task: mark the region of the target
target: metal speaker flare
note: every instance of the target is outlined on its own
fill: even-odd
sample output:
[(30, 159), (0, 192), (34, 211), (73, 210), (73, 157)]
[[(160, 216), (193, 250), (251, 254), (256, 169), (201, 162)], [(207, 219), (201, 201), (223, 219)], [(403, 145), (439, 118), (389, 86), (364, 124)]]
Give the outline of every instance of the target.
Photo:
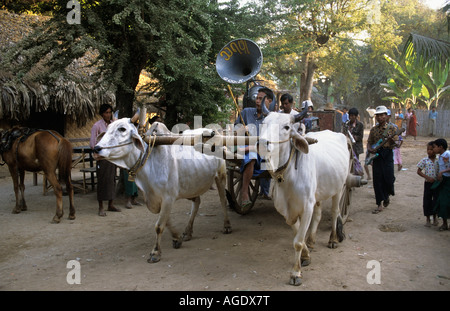
[(223, 80), (231, 84), (241, 84), (255, 77), (260, 71), (263, 61), (263, 55), (258, 45), (254, 42), (248, 39), (236, 39), (225, 45), (218, 54), (216, 60), (216, 71)]

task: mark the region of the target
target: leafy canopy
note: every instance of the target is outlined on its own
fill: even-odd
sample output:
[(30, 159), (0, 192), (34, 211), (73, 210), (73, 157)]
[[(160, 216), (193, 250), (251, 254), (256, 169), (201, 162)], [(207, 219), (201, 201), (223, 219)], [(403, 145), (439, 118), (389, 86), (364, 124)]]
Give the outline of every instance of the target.
[[(31, 78), (30, 72), (39, 64), (39, 70), (34, 70), (32, 78), (41, 83), (55, 83), (62, 77), (75, 81), (88, 80), (97, 85), (106, 85), (116, 93), (117, 107), (123, 116), (129, 116), (132, 112), (132, 105), (135, 98), (135, 90), (141, 71), (145, 69), (152, 74), (153, 80), (144, 90), (150, 95), (154, 94), (163, 99), (163, 106), (167, 111), (168, 123), (185, 122), (192, 120), (194, 115), (202, 115), (205, 123), (216, 121), (217, 112), (226, 106), (225, 94), (223, 90), (224, 84), (216, 74), (214, 65), (215, 55), (226, 43), (236, 37), (256, 37), (258, 32), (263, 30), (264, 19), (257, 19), (261, 6), (249, 5), (242, 9), (235, 0), (220, 4), (215, 1), (203, 0), (107, 0), (103, 1), (81, 0), (81, 9), (80, 24), (68, 24), (67, 19), (67, 1), (59, 0), (54, 2), (51, 19), (18, 44), (3, 57), (2, 67), (15, 75), (16, 79)], [(88, 73), (82, 76), (73, 72), (79, 70), (80, 66), (86, 68)], [(89, 53), (89, 62), (79, 62)], [(244, 9), (251, 10), (252, 14), (244, 14)]]

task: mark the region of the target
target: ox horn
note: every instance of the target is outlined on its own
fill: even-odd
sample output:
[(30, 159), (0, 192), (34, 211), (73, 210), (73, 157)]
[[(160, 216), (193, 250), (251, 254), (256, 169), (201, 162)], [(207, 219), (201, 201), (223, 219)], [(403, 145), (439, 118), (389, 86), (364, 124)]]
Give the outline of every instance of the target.
[(301, 113), (295, 115), (294, 118), (294, 123), (300, 122), (301, 120), (305, 118), (308, 112), (307, 108), (305, 107), (302, 111)]
[(262, 98), (261, 106), (262, 112), (264, 116), (267, 116), (270, 112), (265, 103), (266, 99), (267, 96), (264, 96), (263, 100)]
[(130, 120), (131, 123), (134, 123), (138, 121), (139, 119), (140, 113), (140, 109), (139, 107), (137, 111), (134, 115)]

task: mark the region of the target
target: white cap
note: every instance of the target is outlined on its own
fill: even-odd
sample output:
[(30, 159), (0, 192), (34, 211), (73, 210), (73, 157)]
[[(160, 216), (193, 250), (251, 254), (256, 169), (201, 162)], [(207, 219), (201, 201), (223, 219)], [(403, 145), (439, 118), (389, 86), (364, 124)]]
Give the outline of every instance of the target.
[(302, 102), (302, 110), (309, 107), (313, 107), (313, 104), (311, 100), (306, 100)]
[(379, 114), (383, 114), (384, 113), (388, 114), (388, 108), (387, 110), (386, 106), (379, 106), (375, 108), (377, 109), (376, 110), (375, 115)]

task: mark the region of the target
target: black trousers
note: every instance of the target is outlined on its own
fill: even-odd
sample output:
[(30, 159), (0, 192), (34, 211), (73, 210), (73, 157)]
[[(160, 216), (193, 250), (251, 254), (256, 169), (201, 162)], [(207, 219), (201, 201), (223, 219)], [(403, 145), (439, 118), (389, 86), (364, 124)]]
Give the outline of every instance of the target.
[(372, 166), (373, 182), (374, 189), (376, 201), (376, 205), (380, 205), (382, 201), (389, 200), (389, 195), (395, 195), (394, 186), (395, 178), (394, 173), (394, 169), (393, 150), (386, 148), (382, 148), (378, 150), (379, 156), (373, 160)]
[(98, 160), (97, 163), (97, 201), (109, 201), (115, 199), (115, 184), (116, 166), (110, 162), (106, 160)]
[(437, 194), (435, 190), (431, 189), (431, 186), (434, 184), (426, 181), (424, 183), (423, 204), (423, 208), (424, 216), (431, 216), (436, 214), (436, 211), (434, 211), (435, 206), (436, 202)]

